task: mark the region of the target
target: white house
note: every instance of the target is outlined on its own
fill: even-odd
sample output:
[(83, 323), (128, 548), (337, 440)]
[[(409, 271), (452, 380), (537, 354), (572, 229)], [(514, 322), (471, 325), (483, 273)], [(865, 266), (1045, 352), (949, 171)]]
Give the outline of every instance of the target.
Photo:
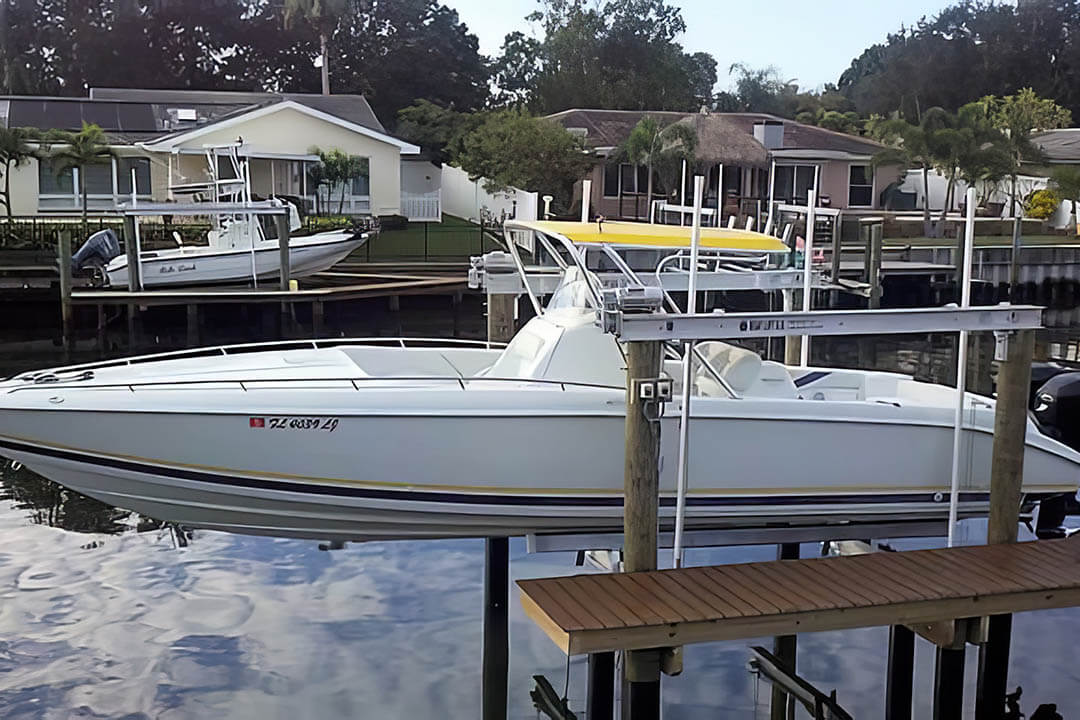
[[(250, 162), (252, 189), (257, 196), (288, 195), (303, 198), (310, 209), (314, 205), (316, 189), (308, 180), (308, 167), (319, 160), (313, 149), (335, 149), (367, 159), (367, 173), (354, 179), (341, 198), (340, 187), (332, 192), (335, 212), (339, 201), (345, 213), (380, 216), (403, 215), (411, 220), (440, 220), (440, 176), (423, 170), (434, 167), (420, 159), (420, 148), (388, 134), (362, 96), (94, 88), (87, 99), (20, 96), (0, 97), (0, 123), (8, 127), (78, 130), (84, 122), (97, 124), (107, 133), (115, 157), (108, 163), (87, 167), (88, 208), (106, 211), (131, 196), (131, 172), (134, 168), (138, 196), (160, 202), (172, 199), (169, 187), (206, 180), (205, 147), (241, 141)], [(11, 181), (13, 215), (30, 215), (80, 210), (78, 169), (58, 173), (50, 160), (34, 160), (16, 170)]]

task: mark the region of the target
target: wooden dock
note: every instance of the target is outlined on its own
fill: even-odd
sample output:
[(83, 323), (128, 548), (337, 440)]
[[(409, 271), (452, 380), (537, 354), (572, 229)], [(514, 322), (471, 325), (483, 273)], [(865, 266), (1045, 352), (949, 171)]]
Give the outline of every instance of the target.
[(1080, 539), (1072, 539), (902, 552), (878, 552), (855, 556), (776, 561), (621, 574), (594, 574), (518, 581), (524, 611), (569, 655), (617, 650), (629, 650), (875, 626), (928, 624), (965, 618), (1080, 605)]

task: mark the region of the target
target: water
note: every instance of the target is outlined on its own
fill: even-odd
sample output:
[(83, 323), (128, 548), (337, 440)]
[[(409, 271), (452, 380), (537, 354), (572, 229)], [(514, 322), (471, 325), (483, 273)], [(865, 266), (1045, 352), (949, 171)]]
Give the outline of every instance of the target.
[[(480, 701), (483, 542), (478, 540), (368, 543), (326, 553), (316, 542), (179, 530), (78, 495), (0, 461), (0, 718), (103, 718), (409, 718), (478, 717)], [(767, 717), (768, 685), (758, 685), (746, 666), (749, 645), (771, 646), (771, 638), (686, 647), (684, 675), (664, 680), (665, 719)], [(1080, 609), (1022, 614), (1015, 616), (1010, 684), (1024, 686), (1023, 710), (1030, 715), (1039, 703), (1054, 701), (1065, 718), (1080, 717), (1080, 669), (1074, 661)], [(799, 673), (826, 691), (836, 688), (841, 705), (859, 719), (882, 717), (888, 630), (870, 629), (799, 636)], [(545, 674), (560, 691), (566, 682), (567, 659), (523, 613), (514, 590), (511, 594), (510, 718), (536, 718), (528, 694), (534, 674)], [(576, 573), (571, 553), (527, 555), (523, 540), (510, 541), (513, 579)], [(930, 717), (934, 649), (920, 640), (916, 657), (916, 718)], [(772, 547), (688, 551), (690, 565), (771, 559)], [(569, 698), (579, 717), (585, 702), (585, 661), (576, 657), (569, 665)], [(977, 653), (969, 647), (965, 696), (972, 707)], [(975, 541), (985, 536), (985, 524), (968, 527)], [(819, 552), (817, 546), (803, 545), (804, 557)]]

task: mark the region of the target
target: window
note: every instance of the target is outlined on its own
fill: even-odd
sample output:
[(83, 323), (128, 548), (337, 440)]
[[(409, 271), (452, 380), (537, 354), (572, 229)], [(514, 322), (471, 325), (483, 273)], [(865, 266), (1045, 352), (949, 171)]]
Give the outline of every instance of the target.
[(613, 163), (605, 164), (603, 179), (603, 197), (618, 197), (619, 193), (619, 181), (620, 165)]
[(637, 175), (633, 166), (625, 163), (620, 165), (620, 194), (632, 194), (637, 192)]
[(146, 158), (126, 157), (117, 158), (117, 180), (118, 184), (117, 191), (119, 195), (129, 197), (132, 191), (131, 182), (131, 173), (134, 168), (136, 175), (136, 188), (138, 196), (149, 196), (151, 192), (150, 160)]
[(69, 168), (58, 173), (56, 160), (50, 158), (42, 158), (39, 162), (39, 195), (72, 195), (74, 191), (74, 170)]
[(816, 169), (815, 165), (790, 165), (788, 166), (777, 166), (774, 181), (774, 195), (776, 200), (796, 204), (806, 204), (809, 190), (813, 187)]
[(848, 207), (873, 207), (873, 178), (869, 166), (852, 164), (849, 169), (849, 188)]

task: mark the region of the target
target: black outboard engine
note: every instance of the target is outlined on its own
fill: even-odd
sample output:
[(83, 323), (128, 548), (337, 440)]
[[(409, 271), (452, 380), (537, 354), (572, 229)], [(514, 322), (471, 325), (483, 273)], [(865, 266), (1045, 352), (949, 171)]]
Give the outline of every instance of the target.
[(107, 228), (91, 235), (72, 257), (72, 270), (79, 270), (88, 267), (104, 267), (111, 260), (121, 254), (119, 239), (113, 230)]
[[(1043, 384), (1035, 394), (1033, 402), (1032, 413), (1043, 433), (1080, 452), (1080, 372), (1073, 371), (1056, 374)], [(1041, 501), (1036, 533), (1039, 538), (1064, 536), (1063, 522), (1067, 514), (1076, 514), (1080, 509), (1075, 496), (1063, 496), (1049, 497)]]

